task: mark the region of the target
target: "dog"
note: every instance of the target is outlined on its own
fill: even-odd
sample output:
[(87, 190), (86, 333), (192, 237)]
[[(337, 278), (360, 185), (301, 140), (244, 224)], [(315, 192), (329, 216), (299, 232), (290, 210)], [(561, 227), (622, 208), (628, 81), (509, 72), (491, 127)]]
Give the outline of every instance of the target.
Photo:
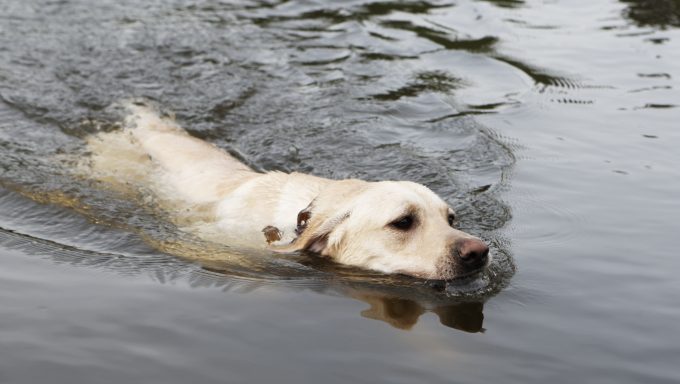
[(171, 118), (161, 116), (149, 107), (130, 103), (126, 107), (131, 112), (126, 121), (126, 128), (118, 131), (96, 134), (86, 138), (90, 155), (87, 165), (90, 173), (103, 180), (125, 184), (136, 183), (158, 195), (178, 217), (201, 216), (189, 225), (192, 231), (208, 239), (241, 246), (266, 248), (278, 252), (310, 251), (340, 263), (390, 274), (395, 273), (436, 280), (449, 280), (476, 274), (484, 270), (489, 262), (489, 248), (483, 241), (454, 227), (455, 213), (441, 198), (425, 186), (410, 181), (388, 181), (370, 182), (356, 179), (334, 180), (301, 173), (257, 172), (215, 145), (191, 136)]

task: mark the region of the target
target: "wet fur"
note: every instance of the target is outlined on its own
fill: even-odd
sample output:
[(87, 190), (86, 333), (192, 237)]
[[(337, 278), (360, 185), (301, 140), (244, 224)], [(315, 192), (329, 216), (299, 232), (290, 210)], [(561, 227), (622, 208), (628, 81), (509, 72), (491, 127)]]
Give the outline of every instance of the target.
[[(252, 247), (265, 247), (281, 252), (308, 250), (331, 258), (338, 262), (390, 273), (397, 272), (428, 278), (447, 279), (459, 274), (451, 256), (456, 241), (473, 236), (452, 228), (447, 224), (448, 205), (430, 190), (420, 184), (400, 181), (368, 182), (360, 180), (332, 180), (304, 174), (275, 172), (257, 173), (214, 145), (191, 136), (171, 119), (161, 117), (149, 108), (131, 104), (126, 107), (131, 111), (124, 130), (90, 136), (87, 140), (90, 156), (80, 169), (88, 175), (121, 186), (134, 184), (150, 190), (163, 202), (185, 229), (210, 240)], [(389, 226), (390, 222), (411, 211), (419, 220), (415, 229), (403, 233)]]

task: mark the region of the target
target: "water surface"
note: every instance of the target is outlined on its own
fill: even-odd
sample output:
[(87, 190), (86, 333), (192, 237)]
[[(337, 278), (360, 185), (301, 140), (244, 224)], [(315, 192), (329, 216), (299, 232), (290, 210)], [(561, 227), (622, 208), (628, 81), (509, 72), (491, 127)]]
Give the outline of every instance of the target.
[[(254, 1), (232, 2), (179, 0), (170, 2), (6, 1), (0, 8), (0, 308), (0, 381), (9, 383), (62, 382), (349, 382), (678, 382), (680, 346), (676, 238), (680, 208), (679, 106), (680, 8), (676, 1), (568, 1), (344, 2)], [(422, 281), (381, 275), (324, 263), (308, 255), (282, 258), (207, 244), (188, 238), (156, 213), (148, 196), (122, 196), (102, 185), (72, 175), (67, 154), (83, 154), (83, 137), (96, 131), (118, 129), (123, 117), (116, 103), (135, 97), (158, 105), (192, 133), (240, 155), (258, 169), (307, 172), (331, 178), (408, 179), (428, 185), (458, 210), (459, 227), (489, 240), (496, 260), (482, 280), (440, 291)], [(201, 263), (180, 256), (201, 254)]]

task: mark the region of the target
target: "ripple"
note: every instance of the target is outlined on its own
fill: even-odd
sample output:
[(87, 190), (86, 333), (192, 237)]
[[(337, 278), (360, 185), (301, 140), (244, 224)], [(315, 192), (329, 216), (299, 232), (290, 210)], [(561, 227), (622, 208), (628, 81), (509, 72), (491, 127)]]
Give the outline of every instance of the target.
[(452, 6), (449, 4), (437, 4), (426, 1), (378, 1), (350, 6), (342, 5), (337, 8), (330, 4), (318, 9), (299, 12), (290, 12), (287, 14), (268, 13), (264, 16), (255, 16), (252, 20), (259, 25), (266, 26), (273, 24), (292, 21), (305, 20), (322, 20), (329, 23), (336, 24), (342, 23), (351, 20), (361, 20), (373, 18), (397, 12), (402, 12), (410, 14), (426, 14), (433, 10)]
[(641, 106), (632, 108), (635, 109), (665, 109), (678, 108), (680, 105), (672, 104), (649, 103), (648, 103)]
[(432, 42), (446, 49), (455, 50), (463, 50), (471, 52), (489, 52), (493, 50), (494, 46), (499, 40), (493, 36), (485, 36), (478, 38), (459, 38), (451, 36), (449, 31), (441, 30), (426, 26), (418, 25), (406, 20), (385, 20), (380, 22), (383, 27), (408, 31), (415, 33), (419, 37)]
[(526, 240), (530, 241), (532, 245), (552, 247), (569, 243), (579, 236), (586, 223), (586, 217), (579, 215), (564, 205), (553, 204), (545, 200), (538, 197), (533, 193), (528, 191), (523, 191), (521, 199), (517, 201), (513, 208), (516, 215), (529, 215), (536, 218), (536, 222), (545, 223), (552, 223), (555, 225), (525, 225), (520, 228), (514, 228), (515, 231), (521, 233)]
[(638, 73), (638, 77), (645, 78), (658, 78), (671, 79), (672, 77), (670, 74), (661, 72), (659, 73)]
[(413, 97), (418, 95), (422, 92), (432, 91), (445, 93), (461, 87), (465, 83), (460, 79), (456, 78), (442, 71), (424, 71), (415, 74), (414, 80), (410, 83), (398, 89), (379, 94), (371, 95), (375, 99), (385, 101), (393, 101), (398, 100), (403, 97)]

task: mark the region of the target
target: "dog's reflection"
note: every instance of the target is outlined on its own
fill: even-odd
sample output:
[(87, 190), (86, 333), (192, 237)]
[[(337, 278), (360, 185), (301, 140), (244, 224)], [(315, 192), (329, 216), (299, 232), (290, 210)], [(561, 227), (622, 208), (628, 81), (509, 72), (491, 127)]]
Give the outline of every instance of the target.
[(429, 311), (437, 315), (442, 325), (470, 333), (483, 332), (483, 302), (462, 302), (450, 304), (437, 305), (428, 309), (416, 301), (403, 298), (391, 297), (374, 293), (363, 293), (356, 291), (350, 293), (350, 296), (369, 304), (371, 307), (361, 312), (362, 317), (383, 321), (398, 329), (409, 330), (417, 323), (421, 315)]
[[(335, 280), (331, 283), (310, 279), (310, 283), (307, 288), (319, 292), (334, 291), (368, 304), (369, 308), (361, 311), (361, 316), (369, 319), (380, 320), (396, 328), (404, 330), (410, 330), (416, 325), (422, 315), (431, 312), (438, 316), (440, 323), (445, 326), (470, 333), (484, 332), (483, 323), (484, 319), (483, 310), (484, 303), (480, 301), (454, 301), (438, 291), (421, 284), (409, 286), (399, 284), (391, 285), (390, 281), (393, 277), (383, 281), (376, 278), (366, 278), (362, 276), (352, 276), (346, 273), (343, 280)], [(213, 272), (218, 273), (229, 281), (228, 276), (236, 276), (234, 270), (229, 270), (205, 263), (201, 268)], [(266, 282), (248, 279), (249, 290), (266, 284)], [(231, 281), (226, 285), (232, 289), (243, 286), (245, 282), (235, 283)], [(201, 277), (199, 281), (206, 283), (205, 275)], [(216, 285), (216, 281), (212, 281), (210, 285)]]

